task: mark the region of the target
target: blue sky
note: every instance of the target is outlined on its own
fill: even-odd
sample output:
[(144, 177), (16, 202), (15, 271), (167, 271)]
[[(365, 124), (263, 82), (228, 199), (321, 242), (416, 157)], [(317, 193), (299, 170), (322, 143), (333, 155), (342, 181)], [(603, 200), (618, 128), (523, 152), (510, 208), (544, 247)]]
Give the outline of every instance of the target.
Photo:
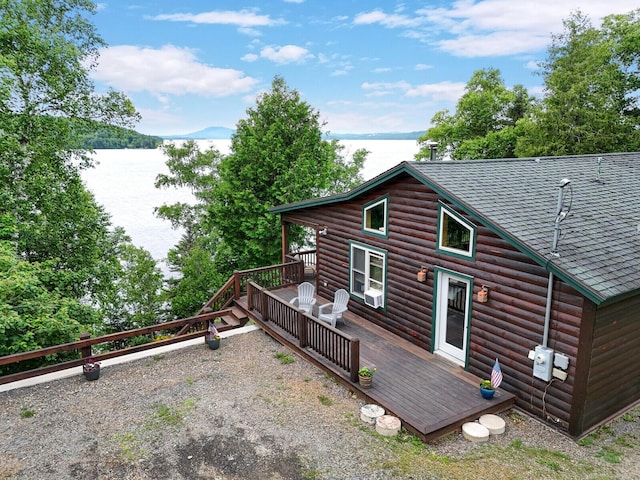
[(99, 3), (98, 12), (92, 19), (109, 47), (101, 52), (98, 66), (91, 74), (99, 91), (110, 87), (128, 94), (143, 118), (136, 130), (158, 135), (193, 132), (213, 125), (234, 128), (260, 93), (269, 90), (274, 75), (281, 75), (321, 116), (327, 132), (338, 133), (400, 132), (426, 130), (435, 111), (454, 108), (474, 70), (491, 67), (500, 69), (507, 86), (522, 84), (535, 94), (541, 92), (541, 77), (534, 75), (537, 61), (543, 60), (552, 34), (562, 32), (562, 20), (578, 9), (587, 14), (596, 26), (605, 15), (628, 12), (640, 6), (637, 0), (462, 0), (458, 1), (318, 0), (178, 0), (114, 0)]

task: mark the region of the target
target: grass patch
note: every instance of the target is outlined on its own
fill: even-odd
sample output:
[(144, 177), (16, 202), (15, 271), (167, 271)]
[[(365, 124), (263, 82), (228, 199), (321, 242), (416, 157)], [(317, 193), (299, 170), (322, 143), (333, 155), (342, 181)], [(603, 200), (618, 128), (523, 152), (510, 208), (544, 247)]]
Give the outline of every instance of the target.
[(614, 443), (620, 446), (630, 448), (632, 448), (637, 444), (635, 436), (631, 435), (624, 435), (617, 438)]
[(113, 437), (120, 451), (120, 457), (124, 460), (133, 463), (148, 456), (148, 452), (140, 446), (140, 441), (136, 435), (132, 433), (118, 434)]
[(330, 406), (333, 405), (334, 402), (328, 397), (324, 395), (318, 395), (318, 398), (321, 404), (326, 406)]
[(176, 409), (172, 409), (164, 404), (160, 404), (156, 409), (155, 414), (157, 418), (170, 425), (177, 425), (183, 422), (183, 416), (180, 411)]
[(20, 413), (20, 417), (23, 418), (30, 418), (34, 416), (35, 416), (35, 411), (32, 410), (26, 407), (22, 407)]
[(177, 426), (182, 424), (187, 413), (195, 408), (197, 401), (194, 399), (187, 399), (182, 406), (172, 408), (162, 403), (157, 405), (154, 414), (154, 420), (156, 420), (156, 424), (164, 424), (172, 426)]
[(274, 355), (275, 359), (276, 357), (280, 362), (280, 363), (284, 365), (292, 363), (296, 360), (290, 355), (286, 353), (282, 352), (279, 352)]
[(193, 377), (187, 377), (186, 380), (188, 386), (193, 386), (194, 382), (194, 381)]
[(600, 451), (596, 453), (596, 456), (604, 460), (609, 463), (616, 464), (621, 463), (621, 459), (622, 453), (609, 446), (603, 446)]
[(304, 480), (314, 480), (322, 477), (322, 473), (320, 470), (314, 469), (305, 469), (302, 474)]
[[(564, 480), (581, 480), (585, 478), (609, 478), (610, 472), (603, 466), (596, 466), (590, 461), (578, 461), (559, 451), (530, 447), (521, 439), (515, 439), (506, 446), (488, 444), (480, 446), (464, 454), (456, 455), (441, 455), (431, 446), (423, 443), (420, 439), (403, 430), (397, 437), (385, 437), (372, 433), (376, 445), (372, 447), (374, 452), (378, 445), (388, 452), (381, 467), (389, 472), (389, 476), (393, 475), (403, 478), (424, 478), (424, 472), (430, 472), (429, 478), (440, 478), (450, 480), (463, 480), (479, 478), (507, 479), (538, 478)], [(454, 442), (463, 440), (453, 438)]]

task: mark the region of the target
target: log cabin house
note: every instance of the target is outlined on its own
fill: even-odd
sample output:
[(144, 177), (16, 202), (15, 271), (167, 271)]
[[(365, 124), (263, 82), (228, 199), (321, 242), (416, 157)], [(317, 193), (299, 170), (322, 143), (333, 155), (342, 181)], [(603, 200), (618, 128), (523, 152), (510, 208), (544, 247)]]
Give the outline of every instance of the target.
[(443, 162), (403, 162), (347, 193), (275, 207), (270, 211), (280, 214), (283, 232), (283, 256), (288, 253), (287, 230), (292, 223), (315, 229), (317, 285), (318, 293), (329, 299), (337, 289), (344, 288), (351, 294), (350, 311), (484, 379), (498, 357), (504, 377), (501, 388), (516, 395), (516, 405), (576, 438), (640, 401), (640, 186), (640, 153), (537, 158)]

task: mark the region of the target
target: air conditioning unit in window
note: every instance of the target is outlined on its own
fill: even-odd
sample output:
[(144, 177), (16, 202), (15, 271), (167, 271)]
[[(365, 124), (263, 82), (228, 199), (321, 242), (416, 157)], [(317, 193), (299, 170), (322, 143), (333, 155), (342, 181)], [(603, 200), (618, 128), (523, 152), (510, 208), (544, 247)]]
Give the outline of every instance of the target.
[(382, 302), (383, 294), (382, 292), (374, 289), (369, 289), (364, 292), (365, 303), (375, 308), (378, 308), (382, 306)]

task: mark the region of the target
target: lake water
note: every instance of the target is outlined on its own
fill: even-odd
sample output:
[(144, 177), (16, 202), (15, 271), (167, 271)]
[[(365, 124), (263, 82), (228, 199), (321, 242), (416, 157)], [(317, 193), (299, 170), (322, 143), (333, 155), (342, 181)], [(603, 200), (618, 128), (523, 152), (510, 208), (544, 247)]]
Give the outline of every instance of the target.
[[(124, 227), (134, 244), (148, 250), (157, 261), (166, 258), (168, 250), (180, 240), (182, 232), (173, 230), (169, 222), (156, 218), (153, 209), (165, 203), (190, 202), (194, 198), (188, 189), (177, 190), (173, 188), (160, 190), (154, 187), (155, 178), (160, 173), (167, 173), (166, 158), (161, 150), (127, 149), (125, 150), (97, 150), (94, 155), (97, 167), (83, 172), (82, 176), (89, 190), (93, 192), (98, 203), (104, 206), (111, 215), (113, 225)], [(370, 152), (363, 168), (362, 173), (366, 181), (405, 160), (412, 160), (418, 149), (416, 142), (412, 140), (347, 140), (339, 142), (346, 147), (343, 155), (348, 156), (360, 148), (365, 148)], [(202, 149), (212, 145), (223, 153), (229, 153), (230, 140), (197, 141)], [(160, 266), (167, 275), (168, 271), (163, 262)]]

